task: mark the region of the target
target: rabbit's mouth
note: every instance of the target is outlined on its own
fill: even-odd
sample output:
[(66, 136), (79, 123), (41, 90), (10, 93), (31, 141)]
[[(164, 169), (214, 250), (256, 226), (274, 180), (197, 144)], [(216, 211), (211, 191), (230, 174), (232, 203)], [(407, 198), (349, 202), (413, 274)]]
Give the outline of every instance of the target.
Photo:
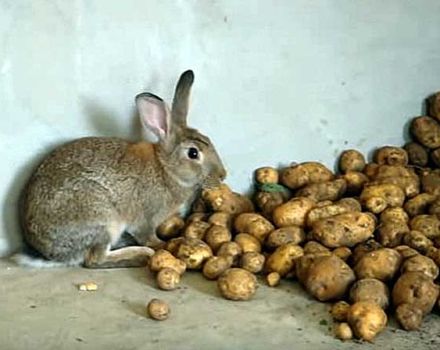
[(206, 189), (210, 189), (215, 188), (221, 185), (222, 181), (222, 179), (217, 177), (211, 176), (207, 176), (203, 182), (202, 187)]

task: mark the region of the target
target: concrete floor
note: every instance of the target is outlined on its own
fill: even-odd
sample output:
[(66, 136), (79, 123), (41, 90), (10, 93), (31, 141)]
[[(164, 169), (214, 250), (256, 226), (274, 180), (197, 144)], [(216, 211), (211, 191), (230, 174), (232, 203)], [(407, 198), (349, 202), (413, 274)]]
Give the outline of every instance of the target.
[[(355, 342), (341, 342), (333, 338), (330, 331), (331, 321), (328, 315), (328, 305), (316, 302), (306, 295), (296, 283), (286, 281), (279, 287), (274, 289), (261, 285), (254, 299), (249, 302), (233, 302), (222, 299), (219, 295), (215, 283), (207, 281), (198, 273), (185, 273), (180, 290), (166, 292), (156, 289), (151, 275), (142, 269), (94, 270), (75, 268), (36, 270), (22, 269), (3, 259), (0, 263), (0, 349), (125, 349), (250, 349), (254, 350), (274, 348), (285, 349), (440, 349), (440, 317), (436, 315), (428, 316), (421, 332), (405, 332), (392, 325), (378, 337), (374, 344)], [(145, 304), (154, 297), (163, 298), (169, 302), (172, 312), (168, 320), (161, 322), (151, 320), (145, 316)], [(89, 280), (97, 281), (100, 290), (94, 292), (79, 292), (75, 284)]]

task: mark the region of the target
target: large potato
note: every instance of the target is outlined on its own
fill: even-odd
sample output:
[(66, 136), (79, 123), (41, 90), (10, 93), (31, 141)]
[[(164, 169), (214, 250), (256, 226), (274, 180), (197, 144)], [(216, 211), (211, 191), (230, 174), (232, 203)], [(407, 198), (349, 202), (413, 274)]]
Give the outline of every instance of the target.
[(400, 207), (394, 207), (392, 208), (388, 208), (383, 211), (380, 215), (380, 219), (381, 223), (389, 222), (393, 222), (402, 223), (400, 222), (408, 223), (409, 221), (409, 217), (405, 210)]
[(377, 214), (389, 207), (400, 207), (403, 205), (405, 198), (405, 194), (403, 190), (398, 186), (393, 184), (376, 184), (372, 183), (365, 186), (360, 196), (361, 203), (371, 212)]
[(361, 172), (352, 171), (348, 171), (348, 172), (340, 176), (340, 178), (344, 179), (346, 183), (346, 195), (359, 195), (361, 192), (364, 186), (369, 180), (368, 176)]
[(377, 233), (377, 238), (380, 243), (385, 247), (395, 247), (401, 244), (403, 237), (410, 232), (408, 225), (404, 222), (383, 222), (378, 226)]
[(232, 214), (237, 214), (254, 211), (253, 203), (246, 197), (231, 191), (231, 190), (225, 183), (217, 187), (204, 189), (201, 196), (203, 200), (206, 204), (209, 209), (213, 211), (220, 212), (224, 212)]
[(412, 230), (410, 232), (403, 237), (403, 243), (408, 246), (414, 249), (423, 254), (424, 254), (433, 246), (433, 242), (422, 233), (418, 231)]
[(295, 192), (295, 196), (300, 197), (305, 197), (310, 198), (317, 202), (322, 201), (329, 200), (334, 201), (340, 199), (346, 191), (347, 185), (346, 181), (342, 178), (335, 180), (317, 183), (309, 184), (301, 188)]
[(426, 256), (420, 255), (419, 254), (408, 258), (403, 262), (401, 269), (402, 274), (408, 272), (419, 272), (423, 273), (430, 278), (434, 280), (438, 277), (439, 273), (439, 269), (435, 262), (430, 258)]
[(375, 163), (381, 165), (385, 164), (390, 165), (401, 165), (406, 166), (408, 163), (408, 155), (405, 149), (399, 147), (389, 146), (383, 146), (385, 147), (378, 148), (375, 152), (373, 158)]
[(158, 272), (163, 269), (168, 268), (174, 269), (176, 271), (180, 274), (184, 273), (186, 269), (186, 264), (182, 260), (178, 259), (172, 255), (168, 250), (160, 249), (155, 252), (155, 254), (150, 258), (149, 265), (150, 270), (154, 272)]
[(411, 230), (414, 230), (420, 232), (430, 239), (433, 239), (440, 236), (440, 220), (434, 215), (418, 215), (411, 219), (410, 224)]
[(437, 197), (434, 195), (427, 193), (422, 193), (410, 199), (405, 203), (404, 208), (408, 215), (412, 217), (419, 215), (424, 214), (428, 211), (429, 206), (435, 201)]
[(382, 245), (375, 240), (374, 239), (370, 239), (366, 241), (359, 244), (354, 247), (351, 258), (352, 265), (355, 265), (365, 254), (382, 248)]
[(183, 233), (183, 236), (187, 238), (196, 238), (202, 240), (204, 237), (206, 232), (210, 227), (212, 225), (204, 221), (191, 221), (186, 227)]
[(361, 301), (366, 301), (374, 303), (378, 305), (383, 309), (387, 309), (389, 305), (389, 291), (387, 285), (381, 281), (377, 279), (368, 278), (366, 279), (361, 279), (355, 282), (350, 289), (350, 293), (349, 294), (351, 303), (355, 303)]
[(364, 168), (366, 163), (365, 158), (360, 152), (356, 150), (350, 149), (351, 150), (346, 150), (341, 153), (339, 160), (339, 168), (342, 173), (346, 173), (350, 171), (362, 172)]
[(399, 165), (380, 165), (377, 169), (376, 173), (373, 178), (373, 179), (376, 184), (393, 184), (399, 186), (404, 192), (407, 197), (413, 197), (420, 193), (420, 179), (412, 168)]
[(398, 270), (402, 261), (400, 253), (393, 249), (387, 248), (382, 248), (364, 254), (359, 260), (354, 267), (354, 270), (358, 279), (373, 278), (383, 281), (388, 281), (392, 279)]
[(334, 255), (330, 255), (328, 256), (323, 256), (315, 260), (308, 269), (308, 273), (304, 285), (309, 293), (320, 301), (326, 301), (341, 298), (345, 293), (350, 285), (355, 279), (354, 273), (348, 265), (341, 259)]
[(240, 233), (234, 237), (234, 241), (241, 247), (243, 253), (251, 252), (255, 252), (260, 253), (261, 251), (261, 244), (259, 240), (253, 236), (249, 234), (245, 233)]
[(265, 246), (270, 250), (275, 249), (281, 245), (289, 243), (298, 244), (302, 243), (305, 239), (305, 232), (301, 227), (297, 226), (285, 226), (287, 227), (280, 228), (273, 231), (268, 235), (266, 239)]
[(306, 221), (307, 227), (312, 227), (314, 223), (320, 220), (331, 217), (336, 215), (354, 211), (359, 212), (361, 211), (361, 205), (356, 199), (352, 198), (344, 198), (337, 202), (333, 204), (333, 203), (327, 205), (316, 207), (310, 210), (307, 216), (307, 220)]
[(379, 333), (385, 328), (387, 321), (387, 315), (379, 305), (366, 301), (361, 301), (352, 305), (349, 310), (347, 320), (348, 318), (348, 323), (351, 327), (356, 337), (368, 341), (372, 341), (376, 336)]
[(328, 256), (331, 254), (328, 252), (319, 252), (321, 253), (308, 254), (300, 256), (295, 262), (294, 266), (295, 270), (295, 275), (300, 282), (304, 285), (309, 274), (309, 270), (312, 265), (318, 260), (322, 258), (323, 257)]
[(310, 184), (333, 180), (334, 174), (325, 166), (317, 162), (305, 162), (303, 163), (294, 165), (287, 168), (282, 171), (281, 176), (281, 183), (290, 188), (291, 189), (297, 189), (301, 187)]
[(288, 243), (278, 247), (271, 255), (267, 258), (265, 267), (267, 272), (278, 272), (281, 277), (285, 276), (287, 273), (293, 269), (296, 260), (303, 255), (303, 249), (299, 246), (293, 243)]
[(261, 242), (263, 242), (269, 233), (275, 229), (272, 223), (262, 216), (258, 214), (254, 213), (244, 213), (239, 215), (238, 215), (234, 222), (234, 226), (236, 231), (242, 233), (247, 233), (254, 236), (256, 238)]
[(290, 200), (276, 208), (273, 212), (273, 220), (274, 224), (278, 227), (294, 226), (304, 226), (307, 215), (314, 206), (315, 205), (315, 201), (309, 198), (302, 197), (298, 197)]
[(224, 212), (216, 212), (209, 216), (208, 223), (215, 225), (223, 226), (229, 229), (229, 231), (232, 227), (232, 221), (233, 217), (232, 214)]
[(313, 238), (330, 248), (335, 248), (343, 246), (353, 247), (353, 246), (366, 240), (372, 236), (375, 229), (375, 221), (369, 214), (358, 212), (351, 212), (341, 214), (318, 221), (312, 226)]
[(421, 117), (414, 118), (409, 129), (418, 142), (424, 146), (431, 149), (435, 149), (440, 147), (440, 124), (434, 119), (430, 117), (426, 116), (419, 116)]
[(185, 225), (185, 224), (184, 220), (180, 217), (176, 215), (169, 218), (165, 221), (157, 228), (157, 232), (160, 238), (167, 239), (173, 238), (178, 236)]
[(286, 201), (285, 196), (280, 192), (272, 192), (258, 191), (254, 196), (254, 201), (256, 205), (261, 211), (264, 216), (270, 218), (272, 217), (272, 214), (275, 208), (282, 204)]
[(408, 155), (409, 160), (409, 164), (412, 165), (421, 167), (425, 167), (428, 163), (428, 153), (424, 147), (418, 143), (416, 142), (410, 142), (406, 144), (405, 144), (404, 148), (406, 151)]
[(218, 288), (223, 297), (230, 300), (239, 301), (250, 300), (255, 293), (257, 288), (257, 279), (253, 274), (246, 270), (239, 268), (230, 268), (225, 271), (219, 278), (217, 281)]
[(218, 250), (218, 249), (223, 243), (231, 241), (231, 234), (228, 228), (224, 226), (216, 225), (212, 225), (206, 232), (204, 239), (207, 244), (209, 245), (214, 252)]
[(211, 248), (204, 242), (196, 238), (185, 238), (182, 242), (177, 249), (176, 256), (181, 260), (186, 263), (188, 269), (201, 269), (205, 261), (213, 255)]

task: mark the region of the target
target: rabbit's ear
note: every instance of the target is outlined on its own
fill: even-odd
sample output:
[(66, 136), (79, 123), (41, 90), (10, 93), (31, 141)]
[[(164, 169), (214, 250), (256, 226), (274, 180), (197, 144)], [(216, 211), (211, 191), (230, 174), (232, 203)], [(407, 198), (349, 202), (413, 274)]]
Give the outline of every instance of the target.
[(191, 89), (194, 79), (194, 74), (192, 70), (186, 70), (180, 77), (178, 82), (176, 86), (174, 97), (172, 105), (172, 112), (173, 122), (181, 126), (186, 127), (187, 123), (186, 122), (189, 106), (189, 102)]
[(170, 129), (170, 112), (165, 102), (159, 97), (150, 93), (142, 93), (137, 95), (135, 99), (141, 122), (145, 130), (147, 131), (146, 136), (148, 140), (153, 143), (156, 143), (161, 140), (163, 141), (168, 138)]

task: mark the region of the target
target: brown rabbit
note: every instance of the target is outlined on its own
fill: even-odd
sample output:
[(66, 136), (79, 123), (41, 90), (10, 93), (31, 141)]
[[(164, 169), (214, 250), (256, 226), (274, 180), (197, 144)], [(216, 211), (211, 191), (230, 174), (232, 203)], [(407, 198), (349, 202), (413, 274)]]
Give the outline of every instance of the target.
[[(156, 234), (156, 227), (167, 218), (191, 203), (197, 192), (205, 182), (219, 182), (225, 178), (226, 173), (218, 154), (209, 139), (194, 129), (187, 127), (186, 121), (190, 91), (194, 78), (193, 72), (189, 70), (182, 74), (177, 84), (171, 112), (162, 99), (150, 93), (143, 93), (136, 96), (136, 103), (148, 142), (143, 141), (136, 143), (116, 138), (92, 137), (78, 139), (57, 149), (42, 162), (30, 179), (25, 189), (21, 214), (25, 241), (45, 259), (34, 259), (23, 255), (15, 260), (24, 265), (38, 266), (79, 265), (93, 268), (143, 266), (154, 252), (153, 247), (161, 243)], [(111, 250), (124, 233), (129, 233), (139, 245)]]

